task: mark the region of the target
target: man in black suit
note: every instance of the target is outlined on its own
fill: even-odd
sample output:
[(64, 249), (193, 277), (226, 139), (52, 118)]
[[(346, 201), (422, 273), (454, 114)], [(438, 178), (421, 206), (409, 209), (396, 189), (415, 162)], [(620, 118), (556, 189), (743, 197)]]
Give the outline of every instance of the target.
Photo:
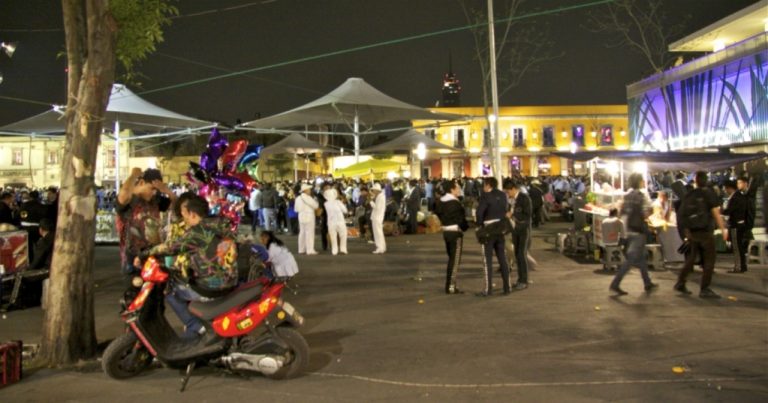
[[(487, 227), (492, 225), (495, 228), (503, 228), (503, 220), (507, 220), (506, 216), (507, 208), (507, 198), (505, 194), (497, 188), (498, 184), (496, 178), (488, 177), (483, 179), (483, 192), (480, 198), (476, 213), (476, 222), (479, 227)], [(492, 294), (492, 279), (491, 277), (494, 251), (500, 265), (502, 277), (504, 295), (510, 294), (509, 274), (509, 270), (505, 253), (505, 239), (502, 231), (494, 231), (494, 234), (485, 242), (481, 244), (484, 256), (485, 287), (483, 291), (475, 295), (485, 297)]]
[(528, 286), (528, 261), (527, 257), (528, 253), (533, 212), (533, 204), (529, 196), (521, 191), (519, 184), (512, 181), (507, 181), (504, 186), (507, 196), (514, 201), (514, 206), (508, 214), (513, 223), (513, 229), (511, 233), (512, 241), (514, 247), (515, 259), (518, 272), (518, 277), (517, 282), (512, 285), (515, 290), (525, 290)]
[(52, 258), (55, 235), (53, 223), (48, 218), (42, 218), (39, 223), (39, 227), (38, 228), (40, 237), (34, 246), (34, 258), (31, 262), (29, 269), (31, 270), (50, 269), (51, 262)]
[(731, 271), (733, 273), (742, 273), (747, 271), (747, 252), (750, 230), (748, 226), (749, 202), (747, 196), (738, 190), (736, 182), (732, 180), (727, 180), (724, 185), (724, 188), (728, 198), (723, 209), (722, 214), (728, 217), (727, 222), (728, 230), (732, 245), (735, 258), (734, 267)]

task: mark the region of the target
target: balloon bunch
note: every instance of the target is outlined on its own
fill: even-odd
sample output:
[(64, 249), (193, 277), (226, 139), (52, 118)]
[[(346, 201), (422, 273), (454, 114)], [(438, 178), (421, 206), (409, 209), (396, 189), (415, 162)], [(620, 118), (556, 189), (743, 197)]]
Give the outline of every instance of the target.
[[(199, 163), (191, 162), (186, 176), (189, 182), (197, 187), (199, 195), (207, 199), (211, 207), (211, 214), (227, 218), (232, 224), (233, 230), (237, 229), (240, 219), (239, 211), (257, 183), (250, 174), (250, 169), (243, 171), (243, 167), (253, 166), (258, 159), (262, 146), (249, 146), (247, 140), (236, 140), (230, 143), (215, 127), (211, 133), (206, 149), (201, 155)], [(247, 162), (242, 161), (247, 157)]]

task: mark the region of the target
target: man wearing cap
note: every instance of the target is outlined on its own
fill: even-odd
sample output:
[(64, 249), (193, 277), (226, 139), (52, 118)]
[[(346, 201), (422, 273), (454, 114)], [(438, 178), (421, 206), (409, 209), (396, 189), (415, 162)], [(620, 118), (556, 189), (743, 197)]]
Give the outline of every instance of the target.
[(386, 251), (386, 244), (383, 229), (383, 225), (386, 208), (386, 198), (379, 183), (375, 183), (371, 188), (371, 192), (374, 199), (371, 203), (372, 210), (371, 215), (371, 225), (376, 248), (373, 252), (373, 254), (384, 254)]
[(137, 269), (133, 267), (134, 258), (142, 252), (162, 242), (162, 223), (160, 219), (160, 212), (165, 212), (176, 198), (174, 194), (163, 181), (159, 170), (150, 168), (142, 172), (140, 168), (133, 168), (130, 176), (123, 184), (117, 196), (116, 210), (117, 214), (117, 228), (120, 242), (121, 260), (124, 275), (129, 275)]
[(317, 253), (314, 246), (316, 214), (315, 211), (319, 206), (318, 202), (311, 196), (312, 185), (304, 183), (300, 188), (301, 194), (296, 198), (294, 208), (298, 214), (299, 225), (298, 254), (316, 255)]

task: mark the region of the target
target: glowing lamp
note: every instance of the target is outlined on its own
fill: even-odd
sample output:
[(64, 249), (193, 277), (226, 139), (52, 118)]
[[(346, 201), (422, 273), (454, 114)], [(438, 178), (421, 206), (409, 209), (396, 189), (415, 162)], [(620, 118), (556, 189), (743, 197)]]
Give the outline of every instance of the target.
[(497, 119), (496, 115), (492, 114), (491, 113), (488, 117), (488, 121), (491, 123), (497, 122), (496, 121)]
[(638, 161), (633, 164), (633, 172), (639, 173), (643, 173), (647, 172), (648, 168), (647, 162), (643, 161)]
[(9, 58), (12, 57), (17, 47), (17, 43), (15, 42), (0, 42), (0, 47), (6, 54)]
[(426, 148), (424, 144), (425, 143), (419, 143), (416, 148), (416, 152), (417, 156), (420, 160), (424, 160), (426, 157)]

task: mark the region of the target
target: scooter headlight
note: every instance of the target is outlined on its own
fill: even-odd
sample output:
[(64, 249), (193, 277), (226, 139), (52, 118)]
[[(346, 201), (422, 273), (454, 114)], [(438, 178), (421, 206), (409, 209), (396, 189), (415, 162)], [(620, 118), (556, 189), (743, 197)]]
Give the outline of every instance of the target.
[(138, 288), (142, 287), (142, 286), (144, 282), (142, 278), (138, 276), (134, 276), (132, 279), (131, 283), (133, 287)]

